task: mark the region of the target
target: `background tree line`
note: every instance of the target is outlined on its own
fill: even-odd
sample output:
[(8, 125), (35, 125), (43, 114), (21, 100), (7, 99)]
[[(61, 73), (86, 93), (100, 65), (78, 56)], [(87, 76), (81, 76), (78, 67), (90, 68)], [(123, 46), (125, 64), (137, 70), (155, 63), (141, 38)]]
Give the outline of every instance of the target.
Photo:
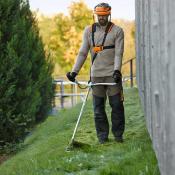
[[(47, 17), (42, 15), (36, 14), (38, 20), (38, 24), (43, 41), (45, 44), (45, 49), (51, 56), (55, 66), (54, 73), (54, 77), (60, 77), (61, 75), (65, 75), (66, 72), (71, 70), (72, 66), (76, 59), (82, 40), (82, 36), (85, 26), (93, 24), (93, 10), (88, 8), (84, 1), (80, 1), (78, 2), (72, 2), (69, 8), (69, 13), (67, 16), (61, 13), (58, 14), (53, 17)], [(135, 26), (134, 21), (129, 21), (118, 19), (111, 19), (115, 24), (120, 26), (124, 29), (125, 35), (125, 49), (123, 61), (126, 61), (127, 59), (135, 57), (135, 39), (134, 41)], [(80, 75), (85, 75), (89, 74), (90, 61), (90, 57), (89, 57), (80, 72)], [(122, 72), (125, 74), (129, 74), (129, 65), (123, 67)]]

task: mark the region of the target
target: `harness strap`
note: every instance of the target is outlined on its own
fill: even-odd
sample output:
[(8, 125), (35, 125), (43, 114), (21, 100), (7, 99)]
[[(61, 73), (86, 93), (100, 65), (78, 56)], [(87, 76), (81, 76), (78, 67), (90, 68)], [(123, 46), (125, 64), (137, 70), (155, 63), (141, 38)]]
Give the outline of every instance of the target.
[[(103, 50), (106, 49), (110, 49), (115, 48), (115, 45), (111, 45), (109, 46), (103, 46)], [(94, 61), (98, 53), (99, 52), (95, 52), (95, 53), (92, 59), (92, 65)]]
[(93, 47), (95, 47), (94, 34), (96, 31), (96, 24), (95, 22), (92, 26), (92, 39)]
[(102, 47), (104, 45), (107, 35), (111, 30), (113, 25), (113, 23), (112, 22), (109, 22), (106, 28), (104, 38), (103, 37)]
[(103, 46), (103, 49), (110, 49), (115, 48), (115, 45), (112, 45), (108, 46)]
[[(101, 51), (105, 49), (110, 49), (115, 48), (115, 45), (105, 46), (104, 45), (107, 35), (111, 30), (114, 24), (111, 22), (109, 22), (105, 30), (105, 33), (101, 46), (95, 46), (94, 35), (94, 34), (96, 31), (96, 27), (97, 23), (94, 23), (92, 26), (92, 40), (94, 51), (95, 52), (93, 57), (92, 60), (92, 64), (94, 63), (95, 59), (97, 56), (99, 51)], [(95, 50), (96, 48), (96, 52)]]

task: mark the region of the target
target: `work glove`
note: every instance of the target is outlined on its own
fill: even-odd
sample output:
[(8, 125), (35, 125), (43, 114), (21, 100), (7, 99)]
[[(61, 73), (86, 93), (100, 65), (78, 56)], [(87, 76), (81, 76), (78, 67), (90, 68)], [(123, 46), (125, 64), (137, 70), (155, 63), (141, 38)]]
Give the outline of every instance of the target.
[(69, 80), (73, 82), (75, 82), (75, 78), (77, 75), (77, 73), (75, 72), (68, 72), (66, 75)]
[(122, 79), (122, 75), (120, 71), (119, 70), (115, 70), (113, 74), (114, 81), (117, 83), (121, 83)]

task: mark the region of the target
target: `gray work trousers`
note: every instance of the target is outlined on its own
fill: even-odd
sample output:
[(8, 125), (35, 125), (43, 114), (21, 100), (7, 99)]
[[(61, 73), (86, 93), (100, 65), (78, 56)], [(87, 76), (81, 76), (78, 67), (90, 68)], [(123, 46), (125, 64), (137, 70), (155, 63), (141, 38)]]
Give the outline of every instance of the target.
[[(124, 134), (125, 123), (125, 119), (123, 101), (123, 95), (122, 84), (118, 84), (120, 85), (110, 86), (111, 85), (107, 86), (102, 85), (98, 86), (94, 86), (92, 87), (93, 99), (94, 117), (96, 130), (98, 139), (101, 141), (101, 140), (105, 140), (108, 138), (109, 132), (109, 124), (105, 109), (106, 100), (108, 95), (108, 97), (110, 106), (111, 106), (112, 110), (111, 112), (112, 132), (115, 138), (122, 138), (123, 132)], [(92, 77), (91, 79), (92, 83), (114, 83), (114, 81), (112, 77)]]

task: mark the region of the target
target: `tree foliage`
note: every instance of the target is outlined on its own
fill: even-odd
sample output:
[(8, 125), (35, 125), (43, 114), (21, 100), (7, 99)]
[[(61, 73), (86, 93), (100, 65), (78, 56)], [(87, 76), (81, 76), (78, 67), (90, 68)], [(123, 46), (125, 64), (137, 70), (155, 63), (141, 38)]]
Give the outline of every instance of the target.
[(43, 46), (35, 20), (29, 8), (29, 4), (27, 0), (8, 0), (4, 1), (0, 1), (0, 71), (0, 145), (4, 145), (8, 142), (17, 142), (24, 136), (30, 127), (34, 125), (37, 120), (44, 119), (51, 106), (51, 102), (53, 94), (52, 85), (52, 79), (51, 75), (52, 71), (52, 65), (46, 58)]
[[(56, 64), (54, 73), (55, 77), (56, 75), (65, 74), (66, 71), (70, 71), (74, 63), (80, 47), (82, 40), (82, 33), (85, 27), (85, 26), (89, 25), (93, 23), (92, 12), (83, 1), (78, 1), (80, 2), (72, 2), (72, 3), (69, 8), (69, 15), (67, 16), (61, 13), (58, 14), (52, 18), (49, 18), (41, 16), (39, 17), (38, 22), (40, 30), (40, 33), (42, 37), (45, 44), (47, 50), (51, 55), (54, 62)], [(89, 71), (90, 58), (88, 60), (84, 67), (83, 67), (81, 72), (86, 73), (90, 72)], [(47, 33), (46, 30), (46, 26), (50, 26), (48, 25), (54, 26), (51, 28), (47, 28)]]

